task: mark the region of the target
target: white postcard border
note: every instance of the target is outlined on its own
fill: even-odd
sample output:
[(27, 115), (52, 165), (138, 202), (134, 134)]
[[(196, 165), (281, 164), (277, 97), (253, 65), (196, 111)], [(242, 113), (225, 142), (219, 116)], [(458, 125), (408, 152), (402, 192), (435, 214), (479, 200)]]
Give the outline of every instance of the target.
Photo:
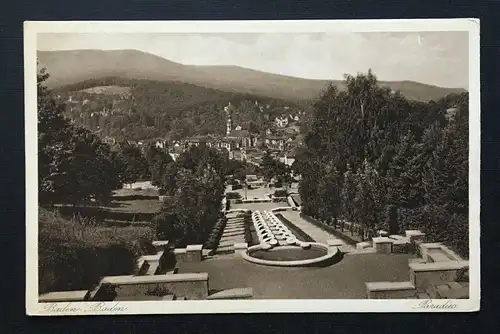
[[(280, 312), (284, 313), (337, 312), (461, 312), (479, 311), (480, 306), (480, 92), (479, 69), (479, 19), (456, 19), (376, 20), (334, 20), (270, 21), (66, 21), (24, 22), (25, 99), (26, 183), (26, 311), (28, 315), (99, 315), (122, 314), (182, 314), (205, 313), (249, 313)], [(38, 193), (36, 68), (37, 34), (42, 33), (211, 33), (219, 32), (242, 33), (256, 33), (365, 32), (401, 32), (447, 31), (469, 31), (469, 101), (470, 111), (469, 134), (469, 184), (470, 298), (461, 300), (356, 300), (352, 299), (278, 300), (187, 301), (95, 302), (38, 303)]]

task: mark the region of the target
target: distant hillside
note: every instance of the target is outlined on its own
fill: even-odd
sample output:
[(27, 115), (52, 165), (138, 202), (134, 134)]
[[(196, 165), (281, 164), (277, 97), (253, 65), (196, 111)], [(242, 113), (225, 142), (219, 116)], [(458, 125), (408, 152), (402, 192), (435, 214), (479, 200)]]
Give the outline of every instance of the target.
[[(87, 80), (105, 77), (119, 77), (131, 79), (142, 79), (158, 81), (176, 81), (231, 92), (246, 93), (282, 99), (295, 100), (312, 99), (319, 95), (330, 81), (323, 80), (313, 80), (273, 74), (234, 66), (198, 66), (182, 65), (154, 55), (134, 50), (101, 51), (97, 50), (76, 50), (72, 51), (38, 51), (40, 65), (46, 68), (51, 76), (47, 83), (49, 87), (54, 88)], [(463, 89), (451, 89), (428, 85), (410, 81), (380, 83), (386, 85), (392, 89), (401, 91), (407, 98), (420, 101), (436, 100), (450, 93), (462, 93)], [(331, 81), (335, 85), (343, 90), (343, 81)]]
[(309, 104), (301, 103), (251, 94), (243, 94), (218, 90), (181, 82), (166, 82), (115, 77), (106, 77), (88, 80), (52, 89), (54, 93), (60, 101), (65, 103), (67, 116), (104, 136), (119, 137), (123, 135), (133, 140), (151, 139), (161, 137), (177, 139), (192, 135), (205, 134), (225, 134), (227, 117), (224, 106), (231, 105), (230, 109), (234, 127), (240, 125), (258, 134), (273, 126), (274, 119), (284, 114), (290, 116), (304, 118)]

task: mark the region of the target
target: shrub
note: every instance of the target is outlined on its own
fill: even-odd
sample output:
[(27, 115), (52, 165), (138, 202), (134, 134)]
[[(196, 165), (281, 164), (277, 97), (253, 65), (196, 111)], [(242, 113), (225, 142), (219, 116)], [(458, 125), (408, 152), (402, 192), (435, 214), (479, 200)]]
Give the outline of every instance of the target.
[(277, 197), (287, 197), (288, 195), (287, 191), (283, 189), (279, 190), (277, 190), (274, 192), (274, 196)]
[(458, 282), (469, 282), (469, 267), (462, 267), (464, 268), (460, 268), (457, 272), (455, 281)]
[(236, 190), (243, 189), (242, 185), (236, 184), (237, 185), (232, 185), (232, 190)]
[(239, 185), (238, 181), (237, 181), (234, 179), (229, 179), (227, 183), (232, 186)]
[(229, 192), (227, 193), (226, 194), (226, 199), (230, 200), (231, 199), (241, 199), (241, 195), (239, 193), (235, 192)]
[(205, 243), (204, 244), (204, 248), (215, 250), (218, 246), (224, 229), (227, 221), (228, 220), (224, 217), (217, 222), (212, 230)]
[(146, 226), (106, 227), (97, 225), (94, 221), (76, 215), (71, 219), (66, 219), (57, 212), (40, 209), (39, 214), (39, 293), (56, 290), (87, 289), (98, 282), (102, 276), (132, 274), (136, 268), (136, 257), (155, 251), (151, 245), (154, 235), (153, 228)]
[(253, 225), (251, 217), (249, 214), (245, 214), (244, 223), (244, 238), (245, 242), (249, 245), (252, 245), (254, 240), (253, 241), (252, 231), (252, 227)]
[(408, 254), (414, 257), (420, 257), (421, 255), (420, 249), (419, 245), (414, 242), (410, 242), (412, 243), (406, 243), (402, 245), (403, 246), (397, 248), (393, 248), (393, 252), (396, 253), (404, 254)]

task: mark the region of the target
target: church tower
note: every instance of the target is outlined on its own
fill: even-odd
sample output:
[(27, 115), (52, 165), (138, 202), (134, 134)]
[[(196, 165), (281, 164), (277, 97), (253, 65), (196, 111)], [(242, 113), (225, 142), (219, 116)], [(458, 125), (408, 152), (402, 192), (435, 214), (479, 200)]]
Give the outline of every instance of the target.
[(232, 122), (230, 114), (228, 117), (227, 124), (226, 135), (229, 136), (232, 130)]

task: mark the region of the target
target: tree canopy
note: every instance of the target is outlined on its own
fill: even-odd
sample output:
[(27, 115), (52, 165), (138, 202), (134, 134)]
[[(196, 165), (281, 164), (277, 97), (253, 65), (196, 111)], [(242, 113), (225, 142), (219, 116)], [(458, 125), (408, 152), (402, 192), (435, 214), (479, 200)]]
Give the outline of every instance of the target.
[(112, 191), (121, 187), (123, 179), (121, 174), (117, 155), (111, 149), (89, 130), (75, 124), (63, 115), (64, 107), (44, 85), (44, 82), (50, 75), (42, 68), (37, 75), (38, 111), (38, 161), (39, 183), (39, 201), (42, 205), (49, 204), (77, 204), (91, 199), (104, 204), (110, 200)]
[(197, 147), (193, 146), (185, 152), (174, 162), (170, 162), (164, 173), (163, 182), (160, 187), (165, 190), (166, 196), (162, 209), (154, 218), (159, 238), (165, 238), (178, 245), (203, 243), (208, 236), (217, 220), (221, 218), (221, 209), (225, 186), (225, 178), (226, 168), (223, 157), (214, 149), (204, 146)]
[(375, 75), (370, 71), (356, 76), (346, 76), (346, 91), (340, 91), (332, 86), (328, 87), (315, 103), (310, 128), (305, 140), (307, 149), (297, 156), (293, 166), (294, 171), (302, 175), (299, 190), (303, 203), (304, 213), (329, 221), (339, 218), (356, 222), (362, 226), (363, 238), (373, 235), (377, 229), (383, 228), (393, 233), (400, 233), (407, 229), (421, 229), (435, 242), (441, 241), (451, 246), (461, 254), (467, 256), (468, 248), (468, 94), (450, 95), (440, 100), (426, 103), (407, 100), (399, 93), (380, 86)]

